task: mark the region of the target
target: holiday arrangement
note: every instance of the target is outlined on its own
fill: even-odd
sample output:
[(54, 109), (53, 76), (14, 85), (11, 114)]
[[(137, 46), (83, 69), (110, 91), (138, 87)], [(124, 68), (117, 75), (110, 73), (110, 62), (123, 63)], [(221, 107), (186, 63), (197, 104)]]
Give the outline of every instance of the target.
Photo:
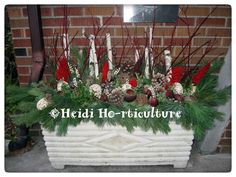
[[(191, 42), (197, 35), (199, 30), (212, 12), (194, 29), (193, 33), (189, 33), (189, 39), (175, 58), (172, 58), (172, 52), (174, 35), (177, 24), (174, 26), (172, 38), (168, 47), (158, 48), (153, 47), (153, 32), (159, 29), (155, 29), (155, 18), (152, 26), (146, 29), (144, 34), (145, 44), (141, 45), (136, 37), (129, 35), (129, 30), (126, 26), (122, 26), (122, 30), (126, 31), (127, 36), (122, 38), (123, 49), (120, 58), (116, 57), (115, 44), (112, 48), (112, 39), (110, 34), (106, 31), (108, 23), (112, 16), (101, 26), (94, 25), (94, 33), (89, 35), (84, 32), (84, 36), (89, 42), (88, 48), (81, 48), (78, 46), (73, 46), (72, 43), (77, 33), (72, 37), (68, 36), (68, 25), (64, 25), (61, 34), (54, 35), (51, 53), (54, 58), (48, 59), (48, 65), (53, 71), (51, 79), (46, 81), (32, 84), (28, 87), (20, 87), (10, 86), (6, 91), (6, 95), (7, 102), (17, 105), (17, 109), (22, 114), (13, 120), (18, 125), (23, 124), (30, 126), (38, 122), (46, 129), (50, 131), (55, 131), (60, 135), (66, 135), (68, 126), (75, 126), (83, 122), (91, 121), (98, 126), (102, 126), (106, 124), (115, 125), (119, 125), (126, 127), (127, 131), (132, 132), (135, 127), (139, 127), (145, 131), (150, 130), (154, 133), (158, 131), (166, 133), (171, 131), (169, 125), (170, 121), (173, 121), (185, 128), (194, 130), (195, 139), (202, 139), (206, 130), (212, 127), (215, 119), (222, 119), (223, 113), (217, 111), (215, 107), (221, 105), (225, 104), (230, 97), (230, 92), (231, 88), (227, 87), (221, 90), (217, 89), (218, 73), (224, 61), (221, 57), (210, 61), (205, 61), (204, 58), (211, 50), (215, 41), (209, 41), (203, 44), (195, 50), (191, 50)], [(132, 110), (141, 111), (148, 111), (154, 108), (164, 112), (169, 111), (181, 112), (181, 117), (173, 116), (168, 115), (157, 119), (153, 118), (123, 118), (119, 115), (116, 115), (112, 118), (99, 118), (99, 112), (95, 110), (93, 118), (80, 119), (78, 118), (71, 118), (51, 117), (50, 112), (54, 109), (60, 110), (61, 108), (84, 111), (87, 109), (99, 110), (97, 109), (105, 109), (116, 112)], [(190, 60), (198, 50), (205, 46), (204, 53), (195, 64), (190, 65)], [(63, 51), (60, 53), (58, 49), (58, 43), (62, 43)], [(134, 57), (130, 59), (126, 57), (129, 52), (133, 52)], [(128, 40), (131, 41), (132, 45), (126, 52)], [(65, 15), (64, 24), (67, 24), (67, 15)], [(179, 18), (183, 21), (188, 25), (184, 18)]]

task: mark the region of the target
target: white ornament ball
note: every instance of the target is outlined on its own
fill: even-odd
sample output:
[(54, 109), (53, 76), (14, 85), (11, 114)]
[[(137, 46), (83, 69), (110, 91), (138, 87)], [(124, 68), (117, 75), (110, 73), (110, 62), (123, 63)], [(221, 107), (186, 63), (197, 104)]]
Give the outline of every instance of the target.
[(68, 85), (68, 83), (62, 80), (60, 80), (57, 84), (57, 91), (62, 91), (62, 86), (64, 85)]
[(172, 89), (174, 94), (177, 94), (182, 95), (183, 93), (183, 88), (181, 84), (177, 82), (176, 81), (173, 85)]
[(36, 106), (38, 110), (42, 110), (47, 107), (50, 103), (51, 102), (47, 102), (49, 101), (45, 98), (43, 98), (38, 101)]
[(126, 83), (122, 85), (122, 91), (125, 92), (127, 90), (132, 88), (131, 84), (127, 83)]
[(92, 84), (89, 88), (90, 92), (94, 93), (95, 96), (100, 99), (102, 93), (102, 89), (100, 85), (96, 84)]

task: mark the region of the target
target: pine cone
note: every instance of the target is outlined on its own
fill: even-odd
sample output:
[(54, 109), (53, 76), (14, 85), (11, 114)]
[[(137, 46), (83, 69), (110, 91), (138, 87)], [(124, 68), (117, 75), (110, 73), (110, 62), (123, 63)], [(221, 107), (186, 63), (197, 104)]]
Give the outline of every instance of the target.
[(118, 89), (114, 89), (109, 96), (108, 101), (109, 99), (109, 102), (117, 106), (122, 106), (124, 97), (122, 90)]
[(107, 95), (108, 96), (109, 96), (114, 88), (113, 83), (111, 82), (107, 83), (104, 83), (101, 85), (103, 93)]
[(155, 92), (163, 92), (165, 89), (165, 87), (167, 83), (165, 75), (164, 75), (160, 73), (156, 73), (158, 74), (154, 74), (152, 80), (152, 84), (154, 88)]
[(148, 103), (147, 95), (146, 95), (142, 93), (141, 93), (137, 95), (136, 102), (139, 104), (143, 105)]
[(128, 62), (124, 64), (123, 64), (121, 68), (123, 69), (121, 69), (123, 73), (130, 73), (134, 68), (134, 63), (132, 62)]
[(119, 75), (119, 79), (121, 84), (125, 84), (128, 78), (128, 81), (130, 79), (130, 75), (127, 73), (122, 73)]

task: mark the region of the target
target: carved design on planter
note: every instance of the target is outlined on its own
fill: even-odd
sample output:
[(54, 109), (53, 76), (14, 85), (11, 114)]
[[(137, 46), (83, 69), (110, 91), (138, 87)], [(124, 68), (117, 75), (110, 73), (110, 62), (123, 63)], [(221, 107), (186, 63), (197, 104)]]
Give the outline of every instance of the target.
[(64, 168), (64, 165), (143, 165), (169, 165), (173, 164), (175, 168), (185, 168), (187, 164), (190, 154), (193, 136), (193, 130), (184, 130), (181, 126), (174, 123), (169, 123), (172, 130), (168, 135), (158, 132), (155, 134), (151, 131), (145, 132), (139, 128), (136, 128), (134, 132), (130, 133), (124, 128), (120, 126), (112, 126), (106, 125), (102, 128), (98, 127), (91, 122), (86, 123), (82, 123), (76, 127), (69, 127), (67, 136), (56, 136), (56, 132), (49, 132), (43, 129), (44, 138), (48, 153), (49, 159), (54, 168)]

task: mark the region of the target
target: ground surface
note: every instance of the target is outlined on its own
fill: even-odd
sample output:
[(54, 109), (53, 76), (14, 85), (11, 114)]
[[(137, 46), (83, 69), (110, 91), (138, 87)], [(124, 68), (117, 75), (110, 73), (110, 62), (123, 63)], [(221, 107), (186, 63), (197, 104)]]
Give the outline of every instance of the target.
[(5, 170), (8, 172), (229, 172), (231, 169), (231, 154), (222, 154), (204, 155), (200, 155), (195, 148), (192, 152), (191, 157), (189, 161), (187, 169), (174, 169), (173, 166), (102, 166), (98, 167), (92, 166), (65, 166), (65, 169), (61, 170), (55, 170), (51, 165), (48, 158), (44, 142), (42, 138), (36, 139), (36, 143), (32, 150), (20, 155), (16, 155), (12, 156), (8, 154), (5, 157)]

